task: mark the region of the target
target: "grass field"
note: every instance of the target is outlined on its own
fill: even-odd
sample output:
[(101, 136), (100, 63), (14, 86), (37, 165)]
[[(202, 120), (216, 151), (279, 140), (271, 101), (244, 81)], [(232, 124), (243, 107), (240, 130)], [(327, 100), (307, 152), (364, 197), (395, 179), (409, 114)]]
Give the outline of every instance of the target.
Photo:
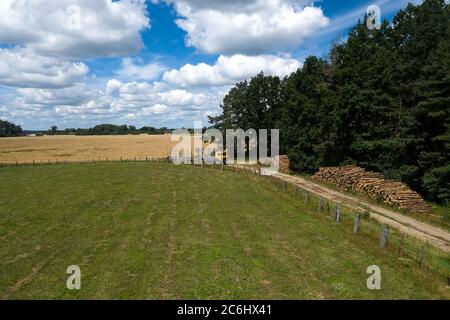
[(171, 148), (175, 143), (170, 140), (171, 135), (128, 135), (124, 136), (61, 136), (27, 137), (0, 138), (0, 163), (27, 163), (43, 161), (53, 161), (57, 160), (64, 161), (87, 161), (100, 158), (119, 159), (120, 157), (127, 158), (163, 157), (167, 157)]
[[(166, 163), (135, 163), (131, 162), (14, 167), (0, 168), (2, 188), (0, 195), (0, 299), (21, 298), (80, 299), (84, 298), (195, 299), (199, 298), (236, 299), (357, 299), (361, 298), (376, 299), (450, 299), (447, 277), (450, 273), (449, 257), (429, 249), (425, 268), (419, 268), (416, 257), (418, 244), (409, 238), (405, 243), (406, 257), (397, 258), (397, 238), (393, 231), (390, 247), (384, 250), (378, 248), (379, 226), (373, 221), (364, 219), (361, 234), (352, 234), (353, 215), (349, 212), (343, 211), (341, 224), (335, 224), (329, 214), (316, 212), (314, 201), (309, 207), (290, 191), (281, 188), (269, 180), (246, 174), (189, 166), (177, 166)], [(382, 273), (382, 289), (373, 291), (366, 289), (366, 267), (374, 264), (380, 266)], [(68, 265), (78, 265), (82, 271), (81, 290), (67, 290), (66, 285)]]

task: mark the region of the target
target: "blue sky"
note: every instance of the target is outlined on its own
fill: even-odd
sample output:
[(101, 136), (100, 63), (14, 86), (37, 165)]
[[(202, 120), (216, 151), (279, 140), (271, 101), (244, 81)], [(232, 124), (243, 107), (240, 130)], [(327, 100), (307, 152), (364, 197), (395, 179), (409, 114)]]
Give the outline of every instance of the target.
[(282, 77), (296, 70), (308, 55), (325, 56), (334, 42), (345, 39), (349, 29), (364, 15), (369, 5), (380, 5), (382, 19), (390, 20), (399, 9), (406, 7), (408, 1), (399, 0), (347, 1), (326, 0), (313, 2), (306, 0), (231, 0), (227, 1), (175, 0), (127, 0), (113, 1), (63, 0), (55, 1), (33, 0), (1, 0), (0, 5), (0, 118), (11, 121), (27, 129), (45, 129), (55, 124), (61, 128), (74, 127), (87, 127), (102, 123), (180, 127), (192, 127), (194, 119), (206, 121), (208, 115), (218, 114), (222, 98), (234, 84), (261, 72)]
[[(156, 59), (164, 59), (167, 65), (174, 68), (181, 67), (187, 63), (195, 64), (203, 62), (213, 64), (219, 54), (203, 54), (194, 48), (186, 46), (184, 40), (187, 33), (176, 25), (175, 20), (178, 17), (176, 11), (169, 5), (162, 3), (154, 4), (150, 1), (147, 1), (148, 7), (148, 12), (152, 21), (151, 28), (142, 32), (142, 38), (145, 44), (145, 48), (135, 55), (149, 61)], [(382, 15), (383, 19), (391, 20), (397, 10), (406, 6), (407, 2), (418, 3), (421, 1), (404, 1), (400, 0), (394, 1), (372, 1), (350, 0), (343, 1), (330, 0), (314, 1), (314, 5), (321, 8), (326, 16), (332, 20), (342, 18), (351, 13), (351, 17), (346, 20), (338, 26), (337, 30), (324, 34), (319, 37), (310, 37), (291, 54), (302, 60), (309, 55), (323, 56), (327, 54), (333, 42), (346, 37), (349, 30), (357, 21), (358, 17), (362, 18), (368, 6), (375, 3), (380, 3), (380, 7), (383, 11), (383, 4), (390, 2), (386, 12)], [(111, 70), (120, 63), (120, 58), (108, 60), (102, 59), (96, 59), (90, 65), (95, 70), (103, 75), (111, 74)], [(325, 28), (325, 32), (332, 28)], [(396, 2), (396, 5), (390, 4)]]

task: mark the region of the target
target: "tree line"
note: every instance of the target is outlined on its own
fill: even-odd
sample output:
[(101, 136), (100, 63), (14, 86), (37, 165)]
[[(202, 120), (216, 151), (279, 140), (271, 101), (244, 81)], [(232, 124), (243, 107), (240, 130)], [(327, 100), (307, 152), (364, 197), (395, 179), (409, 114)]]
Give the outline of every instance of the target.
[(345, 42), (335, 44), (326, 57), (322, 58), (311, 56), (306, 59), (302, 68), (283, 79), (261, 73), (250, 80), (237, 83), (225, 97), (221, 106), (222, 112), (218, 117), (210, 117), (211, 123), (218, 129), (255, 128), (280, 128), (281, 151), (288, 154), (294, 170), (312, 173), (320, 167), (354, 164), (383, 173), (386, 177), (403, 181), (429, 199), (442, 202), (450, 199), (450, 7), (442, 0), (426, 0), (420, 5), (410, 5), (398, 12), (391, 23), (384, 21), (380, 28), (371, 30), (366, 25), (367, 16), (352, 28)]
[(0, 119), (0, 137), (11, 137), (18, 136), (22, 135), (22, 128), (10, 122), (6, 121)]
[(173, 130), (165, 127), (159, 128), (148, 126), (143, 126), (142, 128), (138, 128), (132, 125), (124, 125), (104, 124), (100, 124), (102, 125), (97, 125), (91, 128), (86, 129), (78, 128), (79, 129), (71, 128), (66, 129), (61, 132), (56, 131), (60, 134), (88, 135), (117, 135), (140, 134), (162, 134), (169, 133)]
[(19, 126), (7, 121), (0, 120), (0, 137), (10, 137), (23, 136), (28, 134), (47, 135), (113, 135), (144, 134), (163, 134), (170, 133), (175, 129), (170, 129), (166, 127), (158, 128), (149, 126), (145, 126), (138, 128), (132, 125), (101, 124), (90, 128), (68, 128), (60, 131), (56, 125), (47, 130), (24, 130)]

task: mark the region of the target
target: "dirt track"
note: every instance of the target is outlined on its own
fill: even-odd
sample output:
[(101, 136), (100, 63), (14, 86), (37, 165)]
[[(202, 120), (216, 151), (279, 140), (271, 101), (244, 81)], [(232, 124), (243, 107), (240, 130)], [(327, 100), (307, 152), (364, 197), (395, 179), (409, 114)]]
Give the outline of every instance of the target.
[(357, 198), (307, 180), (301, 177), (278, 173), (274, 176), (279, 179), (300, 187), (310, 192), (318, 195), (326, 199), (332, 200), (346, 206), (356, 210), (362, 210), (367, 209), (371, 212), (371, 217), (382, 223), (386, 224), (420, 240), (427, 241), (432, 245), (446, 252), (450, 252), (450, 233), (439, 228), (432, 226), (391, 210), (378, 206)]

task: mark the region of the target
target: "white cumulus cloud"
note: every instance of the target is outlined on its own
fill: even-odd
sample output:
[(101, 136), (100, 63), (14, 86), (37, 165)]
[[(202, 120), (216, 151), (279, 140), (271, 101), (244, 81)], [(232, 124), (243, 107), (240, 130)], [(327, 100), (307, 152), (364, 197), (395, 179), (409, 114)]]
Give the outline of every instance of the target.
[(20, 95), (22, 104), (32, 105), (51, 106), (63, 105), (66, 106), (77, 106), (97, 98), (100, 94), (99, 90), (84, 84), (76, 84), (76, 85), (69, 87), (58, 89), (49, 89), (27, 88), (21, 88), (17, 89), (17, 93)]
[(40, 56), (28, 49), (18, 48), (14, 49), (0, 49), (0, 84), (18, 87), (53, 88), (60, 88), (73, 85), (76, 82), (83, 81), (90, 69), (83, 62), (76, 62), (62, 61), (57, 58)]
[(134, 60), (130, 58), (124, 58), (122, 61), (122, 65), (120, 69), (116, 73), (117, 76), (123, 79), (140, 80), (153, 80), (159, 77), (167, 68), (162, 64), (158, 62), (151, 63), (145, 64), (138, 60)]
[(156, 114), (163, 114), (168, 112), (169, 110), (169, 109), (166, 105), (160, 104), (156, 104), (156, 105), (149, 107), (143, 108), (142, 111), (142, 115), (146, 116), (150, 116)]
[(233, 54), (237, 53), (254, 54), (285, 52), (289, 52), (299, 47), (303, 40), (313, 35), (319, 30), (329, 25), (329, 20), (320, 8), (307, 4), (311, 1), (271, 0), (259, 0), (222, 2), (214, 1), (171, 0), (180, 18), (176, 20), (177, 25), (187, 33), (186, 40), (187, 45), (194, 47), (205, 53), (212, 54), (212, 53)]
[(202, 63), (195, 65), (187, 64), (180, 68), (171, 70), (164, 73), (163, 79), (169, 83), (183, 87), (194, 86), (212, 86), (231, 85), (235, 83), (249, 78), (257, 74), (262, 71), (267, 75), (275, 75), (281, 77), (288, 75), (301, 67), (301, 63), (295, 59), (269, 55), (249, 56), (237, 54), (230, 56), (220, 56), (214, 65)]
[(143, 46), (140, 31), (150, 26), (150, 21), (147, 15), (145, 0), (122, 0), (118, 1), (106, 0), (99, 1), (83, 0), (0, 0), (0, 42), (15, 45), (24, 45), (31, 49), (42, 54), (81, 58), (83, 57), (125, 55), (138, 50)]

